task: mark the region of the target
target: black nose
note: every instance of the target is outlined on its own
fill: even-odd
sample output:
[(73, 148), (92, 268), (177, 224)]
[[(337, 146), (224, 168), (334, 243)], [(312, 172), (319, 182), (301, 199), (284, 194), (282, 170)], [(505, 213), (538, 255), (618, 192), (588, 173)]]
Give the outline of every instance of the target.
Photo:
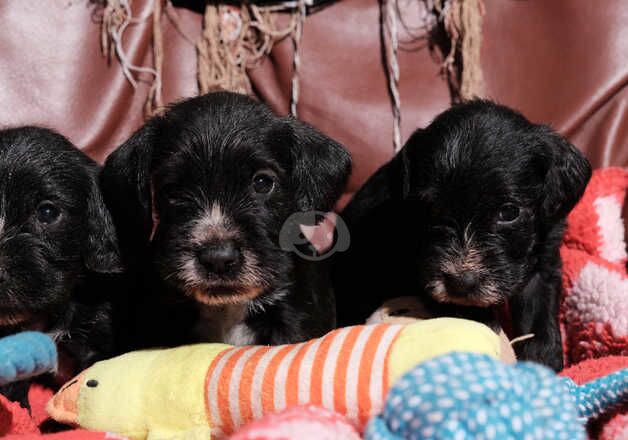
[(460, 274), (444, 274), (444, 281), (448, 293), (454, 295), (462, 295), (470, 293), (478, 286), (479, 279), (476, 273), (468, 271)]
[(208, 246), (198, 253), (197, 258), (201, 265), (209, 272), (217, 274), (221, 274), (236, 268), (240, 260), (240, 252), (233, 242), (229, 241), (214, 245)]

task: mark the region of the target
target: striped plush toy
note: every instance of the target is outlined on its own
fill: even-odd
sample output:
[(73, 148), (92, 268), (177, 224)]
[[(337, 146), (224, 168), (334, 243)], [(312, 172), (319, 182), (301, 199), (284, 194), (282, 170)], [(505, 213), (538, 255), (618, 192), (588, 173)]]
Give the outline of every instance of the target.
[(330, 333), (321, 338), (300, 344), (271, 347), (263, 346), (234, 347), (221, 344), (201, 344), (170, 349), (133, 352), (110, 360), (97, 363), (66, 384), (48, 404), (48, 412), (56, 420), (90, 429), (110, 432), (136, 439), (152, 438), (193, 439), (222, 438), (247, 422), (272, 412), (296, 405), (309, 404), (320, 406), (344, 415), (361, 431), (370, 417), (380, 411), (390, 385), (404, 373), (422, 361), (444, 353), (459, 351), (483, 353), (499, 359), (502, 350), (499, 337), (486, 326), (472, 321), (450, 318), (437, 318), (406, 325), (379, 324), (344, 328)]

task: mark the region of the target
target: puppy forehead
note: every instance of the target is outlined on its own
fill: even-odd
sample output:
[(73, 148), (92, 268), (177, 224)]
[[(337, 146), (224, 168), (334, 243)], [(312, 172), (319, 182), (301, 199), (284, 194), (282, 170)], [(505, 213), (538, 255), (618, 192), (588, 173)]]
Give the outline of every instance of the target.
[(236, 183), (237, 177), (243, 177), (260, 169), (270, 169), (279, 174), (285, 172), (285, 164), (282, 153), (282, 146), (266, 142), (255, 142), (247, 143), (242, 141), (232, 144), (208, 141), (178, 149), (159, 166), (155, 172), (157, 186), (168, 184), (181, 184), (204, 185), (219, 179), (226, 185)]
[(23, 127), (12, 129), (0, 130), (0, 166), (7, 170), (24, 170), (33, 173), (41, 172), (45, 174), (49, 174), (53, 177), (67, 175), (86, 175), (89, 168), (95, 168), (95, 163), (73, 145), (65, 138), (57, 133), (47, 129), (36, 127)]
[(539, 184), (543, 178), (542, 167), (545, 155), (538, 139), (535, 135), (533, 126), (512, 128), (498, 127), (497, 129), (490, 124), (480, 124), (469, 120), (466, 125), (458, 126), (454, 125), (438, 133), (425, 151), (425, 163), (423, 167), (429, 176), (429, 181), (470, 190), (491, 192), (501, 188), (522, 188)]
[(471, 218), (478, 218), (479, 213), (490, 214), (506, 203), (513, 203), (526, 206), (532, 204), (542, 189), (543, 178), (537, 171), (532, 158), (505, 156), (498, 154), (492, 154), (488, 157), (456, 161), (445, 163), (440, 158), (430, 167), (423, 180), (424, 184), (419, 186), (419, 197), (460, 220)]
[(0, 151), (0, 183), (10, 186), (15, 190), (19, 189), (17, 185), (22, 185), (24, 190), (40, 188), (62, 189), (72, 192), (82, 192), (86, 187), (77, 187), (77, 184), (86, 184), (89, 177), (88, 171), (82, 166), (76, 162), (44, 154), (40, 155), (22, 154), (5, 154)]
[(0, 145), (0, 201), (4, 210), (8, 215), (13, 214), (17, 215), (24, 209), (28, 209), (45, 199), (57, 200), (65, 203), (71, 208), (78, 207), (77, 199), (83, 200), (89, 189), (89, 171), (81, 162), (79, 151), (48, 151), (38, 146), (8, 145)]

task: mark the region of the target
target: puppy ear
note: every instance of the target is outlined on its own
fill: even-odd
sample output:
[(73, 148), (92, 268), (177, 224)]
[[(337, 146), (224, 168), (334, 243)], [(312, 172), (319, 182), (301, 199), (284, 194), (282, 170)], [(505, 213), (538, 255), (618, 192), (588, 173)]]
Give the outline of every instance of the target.
[(331, 210), (344, 189), (351, 171), (351, 158), (347, 150), (341, 145), (310, 126), (293, 118), (286, 119), (292, 130), (292, 138), (290, 150), (292, 165), (291, 179), (296, 191), (297, 206), (300, 211), (319, 211), (326, 212)]
[(89, 270), (100, 273), (119, 273), (123, 271), (118, 244), (116, 231), (109, 211), (106, 206), (103, 198), (98, 180), (98, 174), (95, 174), (91, 179), (88, 199), (87, 204), (87, 237), (84, 249), (84, 263)]
[(153, 224), (152, 213), (151, 180), (151, 165), (154, 146), (157, 120), (153, 118), (137, 131), (123, 144), (107, 158), (101, 176), (104, 197), (113, 217), (119, 239), (124, 255), (134, 254), (148, 244)]
[(402, 203), (409, 195), (411, 186), (418, 175), (422, 174), (411, 170), (413, 154), (420, 148), (422, 131), (418, 128), (408, 140), (401, 150), (372, 174), (365, 182), (342, 212), (343, 219), (352, 224), (357, 224), (370, 216), (384, 206), (388, 208), (394, 204)]
[(418, 155), (424, 146), (425, 131), (422, 129), (416, 129), (411, 135), (397, 155), (391, 160), (390, 164), (389, 179), (391, 183), (391, 191), (395, 198), (406, 199), (410, 194), (410, 189), (413, 187), (419, 188), (426, 182), (420, 182), (425, 173), (417, 169), (423, 165)]
[(591, 165), (582, 153), (561, 136), (547, 127), (543, 127), (542, 144), (547, 150), (550, 157), (542, 157), (543, 163), (538, 166), (545, 167), (545, 177), (543, 189), (542, 211), (547, 219), (559, 219), (565, 217), (580, 199), (592, 174)]

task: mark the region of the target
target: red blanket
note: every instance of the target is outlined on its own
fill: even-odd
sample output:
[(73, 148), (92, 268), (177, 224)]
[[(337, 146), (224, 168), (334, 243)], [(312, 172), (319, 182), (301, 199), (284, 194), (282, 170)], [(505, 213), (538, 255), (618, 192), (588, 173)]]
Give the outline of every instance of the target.
[(581, 200), (568, 217), (568, 224), (561, 252), (563, 263), (563, 288), (564, 296), (561, 306), (561, 317), (566, 365), (592, 358), (611, 355), (628, 355), (628, 275), (626, 269), (627, 256), (624, 225), (621, 215), (628, 185), (628, 171), (618, 168), (607, 168), (595, 172)]

